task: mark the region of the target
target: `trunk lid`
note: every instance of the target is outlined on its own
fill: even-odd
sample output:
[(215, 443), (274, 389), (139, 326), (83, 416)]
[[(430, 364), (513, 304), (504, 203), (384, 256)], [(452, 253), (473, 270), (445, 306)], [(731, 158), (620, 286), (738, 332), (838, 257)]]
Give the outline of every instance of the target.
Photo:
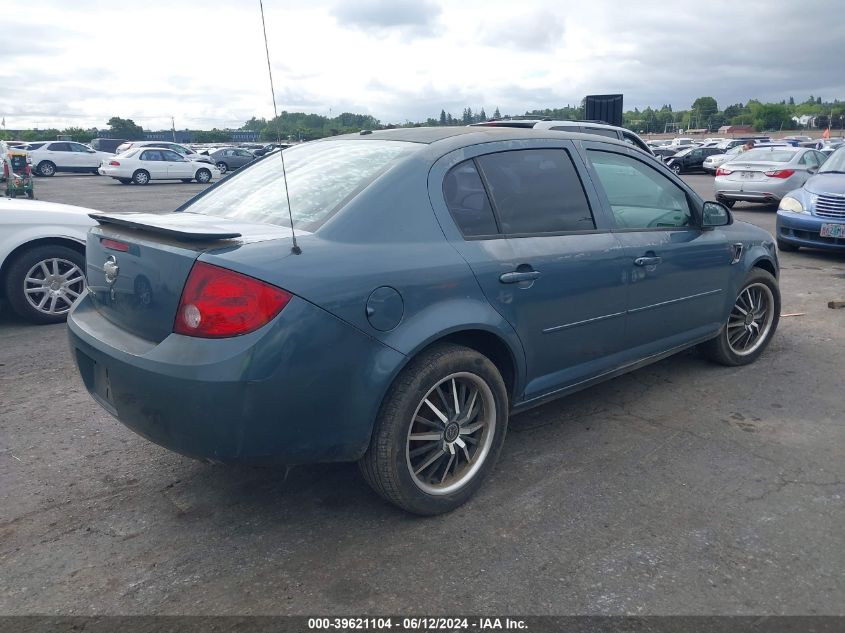
[(752, 180), (753, 181), (760, 181), (769, 179), (764, 172), (777, 170), (786, 168), (786, 163), (780, 162), (767, 161), (745, 162), (738, 161), (722, 165), (723, 169), (730, 170), (732, 173), (724, 177), (729, 180), (736, 181)]
[[(126, 331), (148, 340), (159, 342), (171, 333), (183, 288), (196, 259), (205, 252), (243, 248), (250, 243), (279, 239), (290, 239), (290, 229), (282, 226), (252, 223), (196, 214), (178, 212), (166, 214), (90, 214), (99, 224), (88, 233), (86, 253), (87, 280), (93, 303), (100, 314)], [(279, 258), (284, 257), (291, 249), (279, 246)]]

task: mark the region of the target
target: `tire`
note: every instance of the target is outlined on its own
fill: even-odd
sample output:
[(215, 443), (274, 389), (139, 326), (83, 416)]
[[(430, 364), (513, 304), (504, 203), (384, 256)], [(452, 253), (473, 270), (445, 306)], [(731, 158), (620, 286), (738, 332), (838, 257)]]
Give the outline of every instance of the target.
[(676, 175), (680, 175), (682, 172), (682, 166), (678, 163), (673, 163), (670, 167), (670, 168)]
[[(435, 515), (453, 510), (465, 502), (475, 493), (494, 466), (505, 438), (508, 418), (508, 397), (502, 377), (494, 364), (486, 357), (472, 349), (452, 344), (439, 344), (412, 360), (396, 379), (386, 395), (377, 418), (368, 450), (359, 462), (359, 467), (367, 483), (386, 500), (409, 512), (421, 515)], [(433, 399), (439, 415), (425, 403)], [(455, 410), (471, 411), (469, 418)], [(442, 390), (438, 395), (435, 390), (439, 385)], [(449, 422), (444, 426), (441, 415)]]
[(52, 177), (56, 172), (56, 168), (55, 164), (50, 161), (45, 160), (39, 163), (36, 169), (37, 173), (42, 176), (47, 177)]
[(228, 165), (224, 162), (221, 161), (216, 164), (217, 168), (220, 170), (221, 174), (225, 174), (228, 170)]
[(34, 194), (34, 190), (31, 189), (26, 191), (26, 195), (28, 199), (33, 199), (35, 198)]
[(801, 248), (797, 245), (782, 241), (781, 239), (776, 240), (778, 249), (785, 252), (797, 252)]
[[(727, 366), (738, 366), (750, 364), (757, 360), (769, 344), (778, 326), (781, 307), (781, 299), (777, 280), (765, 270), (754, 267), (744, 282), (726, 323), (721, 328), (718, 335), (700, 346), (703, 353), (712, 361)], [(757, 316), (756, 306), (766, 302), (765, 312)], [(757, 336), (751, 339), (746, 339), (756, 328)]]
[(138, 185), (147, 185), (150, 180), (150, 176), (148, 172), (144, 170), (138, 170), (133, 173), (132, 182)]
[(100, 176), (98, 169), (94, 169), (90, 171), (92, 172), (91, 173), (96, 176)]
[[(5, 294), (12, 308), (17, 314), (31, 322), (39, 324), (57, 323), (65, 320), (72, 303), (83, 292), (85, 285), (85, 260), (82, 254), (66, 246), (58, 245), (43, 245), (28, 249), (15, 257), (8, 269), (4, 280)], [(56, 271), (66, 277), (64, 282), (57, 276), (53, 287), (48, 283)], [(27, 279), (45, 279), (44, 283), (27, 282)], [(40, 309), (37, 304), (44, 303)]]
[(195, 176), (197, 182), (201, 184), (205, 184), (211, 181), (212, 175), (209, 169), (201, 168), (196, 172)]
[(734, 206), (736, 202), (737, 201), (724, 198), (718, 198), (717, 196), (717, 201), (724, 205), (725, 206), (730, 209), (734, 207)]

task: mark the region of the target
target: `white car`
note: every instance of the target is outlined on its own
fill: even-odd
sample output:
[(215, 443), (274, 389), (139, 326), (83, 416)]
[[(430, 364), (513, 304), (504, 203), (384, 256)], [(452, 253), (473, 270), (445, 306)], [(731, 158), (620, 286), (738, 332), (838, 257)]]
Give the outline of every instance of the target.
[(70, 141), (44, 142), (41, 146), (27, 152), (35, 174), (42, 176), (52, 176), (58, 172), (98, 173), (98, 168), (103, 159), (113, 156), (109, 153), (97, 151), (86, 145)]
[(52, 323), (64, 321), (71, 306), (85, 288), (85, 244), (88, 229), (97, 223), (88, 216), (96, 210), (57, 203), (19, 199), (0, 198), (0, 294), (17, 314), (34, 323)]
[(103, 160), (99, 168), (99, 174), (114, 178), (123, 184), (147, 185), (151, 180), (181, 180), (188, 183), (192, 180), (204, 184), (220, 176), (220, 172), (215, 165), (204, 162), (188, 160), (174, 151), (166, 148), (140, 147)]

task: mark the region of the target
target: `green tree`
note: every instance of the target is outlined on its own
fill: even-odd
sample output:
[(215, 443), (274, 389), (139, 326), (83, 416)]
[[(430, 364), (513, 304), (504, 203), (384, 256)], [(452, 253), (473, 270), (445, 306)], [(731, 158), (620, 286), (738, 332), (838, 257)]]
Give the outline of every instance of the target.
[(447, 120), (446, 113), (444, 109), (442, 109), (440, 114), (439, 121), (439, 125), (444, 126), (447, 124)]
[(493, 115), (493, 119), (499, 119), (501, 118), (501, 114), (498, 106), (497, 106), (494, 111)]
[(483, 122), (487, 121), (487, 117), (484, 108), (482, 107), (477, 117), (479, 122)]
[(697, 117), (705, 121), (717, 112), (718, 112), (718, 106), (715, 98), (708, 96), (704, 96), (696, 99), (692, 105), (692, 109), (695, 113)]
[(109, 119), (107, 124), (110, 129), (110, 135), (114, 138), (120, 138), (128, 140), (143, 140), (144, 136), (143, 129), (137, 125), (130, 119), (124, 119), (115, 116)]

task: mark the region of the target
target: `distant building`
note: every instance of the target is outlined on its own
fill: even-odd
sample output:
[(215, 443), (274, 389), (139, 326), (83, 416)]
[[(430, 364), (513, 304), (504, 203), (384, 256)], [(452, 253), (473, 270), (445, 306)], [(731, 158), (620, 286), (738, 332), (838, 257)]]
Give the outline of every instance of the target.
[(232, 132), (232, 142), (255, 142), (258, 138), (258, 132), (251, 130), (237, 130)]
[(156, 141), (163, 141), (181, 143), (189, 143), (193, 142), (193, 133), (189, 130), (165, 130), (161, 131), (144, 131), (145, 140)]
[(753, 133), (754, 131), (752, 126), (744, 125), (727, 125), (719, 127), (718, 134), (746, 134)]

